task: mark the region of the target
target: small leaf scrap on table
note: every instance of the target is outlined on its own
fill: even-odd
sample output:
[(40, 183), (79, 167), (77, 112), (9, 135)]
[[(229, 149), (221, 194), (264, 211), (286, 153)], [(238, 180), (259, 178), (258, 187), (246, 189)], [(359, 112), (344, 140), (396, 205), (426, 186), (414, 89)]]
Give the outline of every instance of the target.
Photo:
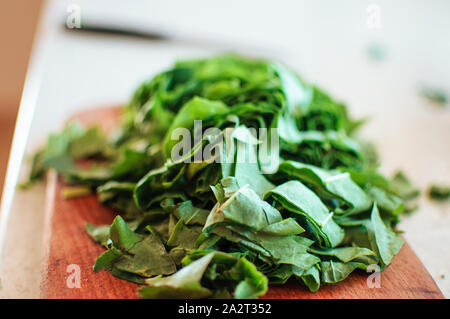
[[(107, 270), (114, 276), (142, 285), (138, 292), (145, 298), (254, 298), (265, 294), (270, 283), (282, 284), (289, 280), (296, 280), (314, 293), (323, 285), (339, 283), (355, 271), (377, 263), (382, 270), (389, 265), (404, 243), (395, 230), (401, 214), (409, 209), (406, 202), (418, 194), (402, 173), (391, 179), (381, 176), (373, 147), (356, 136), (357, 128), (364, 122), (351, 119), (345, 105), (336, 101), (320, 88), (302, 81), (298, 75), (279, 63), (233, 55), (221, 55), (205, 59), (179, 61), (171, 68), (142, 83), (124, 108), (121, 123), (113, 132), (106, 134), (97, 128), (71, 123), (60, 134), (51, 134), (46, 145), (34, 155), (28, 185), (42, 177), (48, 168), (56, 169), (68, 185), (64, 195), (69, 198), (95, 192), (100, 202), (119, 213), (111, 225), (85, 225), (89, 236), (107, 249), (94, 264), (94, 271)], [(278, 165), (272, 171), (263, 174), (264, 163), (259, 155), (262, 143), (253, 130), (275, 128), (279, 139), (267, 146), (267, 151)], [(181, 128), (200, 137), (182, 145), (183, 156), (177, 161), (171, 156), (179, 141), (172, 137)], [(218, 136), (226, 136), (224, 148), (213, 148)], [(213, 149), (210, 158), (195, 159), (207, 148)], [(238, 161), (239, 156), (256, 155), (256, 161)], [(202, 125), (199, 132), (194, 132), (199, 119)], [(79, 165), (80, 160), (88, 161), (90, 165)], [(205, 134), (212, 129), (218, 134)]]
[(438, 184), (433, 184), (429, 187), (428, 192), (429, 198), (436, 201), (448, 201), (450, 198), (450, 186), (446, 185)]

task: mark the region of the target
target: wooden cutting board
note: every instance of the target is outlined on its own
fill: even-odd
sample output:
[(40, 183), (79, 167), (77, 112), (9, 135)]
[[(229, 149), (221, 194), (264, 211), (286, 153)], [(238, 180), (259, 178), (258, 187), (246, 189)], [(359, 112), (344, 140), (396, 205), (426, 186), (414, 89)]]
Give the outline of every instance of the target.
[[(110, 209), (99, 204), (95, 195), (65, 200), (60, 193), (64, 185), (55, 172), (49, 172), (47, 179), (47, 190), (46, 227), (44, 244), (46, 248), (46, 261), (42, 269), (41, 298), (138, 298), (137, 290), (138, 285), (114, 277), (106, 271), (99, 271), (95, 273), (92, 268), (96, 259), (105, 249), (93, 242), (86, 233), (84, 224), (87, 222), (98, 225), (111, 223), (116, 214)], [(322, 286), (318, 292), (314, 293), (309, 292), (306, 287), (294, 280), (282, 285), (272, 285), (264, 298), (287, 299), (291, 298), (308, 299), (334, 298), (391, 299), (416, 298), (443, 298), (443, 295), (430, 275), (406, 242), (390, 266), (381, 273), (381, 288), (368, 288), (367, 279), (370, 274), (363, 271), (357, 271), (353, 273), (345, 280), (337, 284)], [(75, 117), (87, 125), (98, 124), (105, 130), (109, 130), (117, 124), (120, 112), (118, 108), (103, 108), (80, 113)]]

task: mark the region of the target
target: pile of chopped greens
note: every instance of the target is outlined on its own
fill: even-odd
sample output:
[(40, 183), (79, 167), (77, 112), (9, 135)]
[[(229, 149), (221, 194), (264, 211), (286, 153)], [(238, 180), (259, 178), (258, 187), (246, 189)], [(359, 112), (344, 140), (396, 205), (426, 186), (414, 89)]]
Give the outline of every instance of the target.
[[(66, 198), (96, 192), (101, 203), (111, 207), (119, 214), (111, 225), (86, 225), (87, 231), (94, 240), (105, 247), (106, 251), (97, 259), (93, 270), (107, 269), (114, 276), (143, 285), (138, 292), (145, 298), (254, 298), (265, 294), (269, 283), (281, 284), (295, 279), (315, 293), (322, 285), (340, 282), (357, 269), (365, 270), (369, 265), (378, 264), (382, 270), (389, 265), (404, 243), (394, 229), (401, 215), (409, 207), (407, 202), (418, 194), (403, 174), (389, 180), (379, 174), (377, 160), (373, 148), (355, 137), (355, 131), (363, 122), (350, 119), (345, 105), (337, 102), (319, 88), (305, 83), (293, 72), (281, 64), (233, 55), (222, 55), (206, 59), (177, 62), (173, 68), (157, 75), (139, 87), (124, 110), (120, 127), (107, 135), (96, 127), (86, 128), (76, 123), (69, 124), (61, 133), (50, 136), (46, 145), (34, 157), (29, 184), (42, 177), (48, 168), (56, 169), (69, 186), (63, 193)], [(194, 156), (215, 142), (214, 136), (205, 134), (178, 160), (172, 160), (171, 153), (178, 141), (171, 138), (176, 128), (194, 129), (194, 120), (202, 120), (202, 131), (216, 127), (220, 133), (232, 132), (225, 148), (214, 148), (213, 157), (194, 162)], [(269, 146), (269, 151), (280, 164), (272, 173), (263, 175), (261, 162), (227, 161), (227, 150), (234, 145), (239, 157), (242, 149), (256, 153), (261, 144), (251, 129), (278, 128), (279, 148)], [(91, 165), (79, 165), (88, 158)]]

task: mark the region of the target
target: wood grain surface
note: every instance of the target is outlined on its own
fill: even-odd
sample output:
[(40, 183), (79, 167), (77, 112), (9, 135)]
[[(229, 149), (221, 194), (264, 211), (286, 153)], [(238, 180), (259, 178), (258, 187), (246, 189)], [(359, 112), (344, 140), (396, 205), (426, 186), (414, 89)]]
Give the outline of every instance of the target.
[[(105, 249), (93, 242), (86, 233), (84, 224), (87, 222), (98, 225), (111, 223), (115, 216), (115, 212), (99, 203), (95, 195), (80, 198), (64, 199), (61, 194), (61, 190), (64, 185), (55, 172), (51, 172), (48, 176), (46, 228), (46, 237), (45, 244), (47, 248), (46, 259), (42, 271), (41, 298), (138, 298), (137, 290), (138, 285), (116, 278), (103, 270), (94, 273), (92, 268), (96, 259)], [(394, 259), (392, 264), (381, 273), (381, 288), (368, 288), (367, 281), (369, 274), (362, 271), (355, 271), (345, 280), (337, 284), (322, 286), (318, 292), (314, 293), (309, 292), (303, 285), (294, 280), (282, 285), (272, 285), (264, 298), (299, 299), (343, 298), (377, 299), (381, 298), (392, 299), (419, 298), (443, 298), (442, 294), (430, 275), (407, 243), (406, 243)], [(105, 108), (81, 113), (75, 117), (87, 124), (100, 124), (104, 130), (108, 130), (117, 123), (119, 112), (117, 108)], [(73, 286), (74, 273), (79, 268), (80, 282), (79, 288)]]

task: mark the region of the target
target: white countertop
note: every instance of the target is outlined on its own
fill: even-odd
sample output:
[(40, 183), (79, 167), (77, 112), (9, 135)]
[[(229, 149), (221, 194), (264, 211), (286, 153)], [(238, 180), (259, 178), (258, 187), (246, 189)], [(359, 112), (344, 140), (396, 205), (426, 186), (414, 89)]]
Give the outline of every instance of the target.
[[(59, 129), (69, 115), (82, 109), (125, 102), (140, 82), (167, 67), (176, 59), (203, 56), (226, 49), (281, 60), (293, 67), (308, 81), (317, 84), (348, 105), (352, 114), (358, 117), (369, 115), (371, 119), (361, 133), (376, 143), (383, 164), (382, 171), (388, 175), (401, 168), (422, 191), (434, 182), (450, 183), (450, 105), (443, 109), (433, 107), (417, 93), (421, 85), (441, 88), (450, 95), (450, 44), (448, 33), (450, 29), (450, 2), (446, 1), (288, 1), (273, 1), (266, 5), (257, 0), (216, 2), (208, 1), (136, 1), (131, 4), (120, 1), (55, 1), (48, 2), (34, 49), (21, 106), (21, 121), (24, 126), (18, 128), (8, 178), (9, 182), (2, 199), (3, 249), (0, 261), (1, 297), (35, 298), (39, 296), (39, 276), (42, 259), (43, 213), (45, 209), (45, 185), (39, 185), (28, 192), (15, 192), (16, 172), (24, 173), (26, 164), (21, 162), (21, 147), (28, 155), (45, 139), (48, 133)], [(419, 210), (402, 221), (399, 228), (405, 231), (405, 236), (448, 299), (450, 292), (450, 204), (434, 204), (422, 196)], [(101, 14), (118, 23), (129, 23), (163, 30), (182, 38), (204, 38), (207, 43), (228, 43), (215, 49), (173, 42), (158, 42), (66, 32), (62, 27), (70, 3), (76, 3), (81, 9), (81, 16), (96, 17)], [(374, 62), (368, 57), (367, 48), (372, 43), (378, 43), (386, 49), (386, 59)], [(371, 12), (369, 4), (377, 4), (381, 14), (380, 29), (370, 28), (367, 21)]]

